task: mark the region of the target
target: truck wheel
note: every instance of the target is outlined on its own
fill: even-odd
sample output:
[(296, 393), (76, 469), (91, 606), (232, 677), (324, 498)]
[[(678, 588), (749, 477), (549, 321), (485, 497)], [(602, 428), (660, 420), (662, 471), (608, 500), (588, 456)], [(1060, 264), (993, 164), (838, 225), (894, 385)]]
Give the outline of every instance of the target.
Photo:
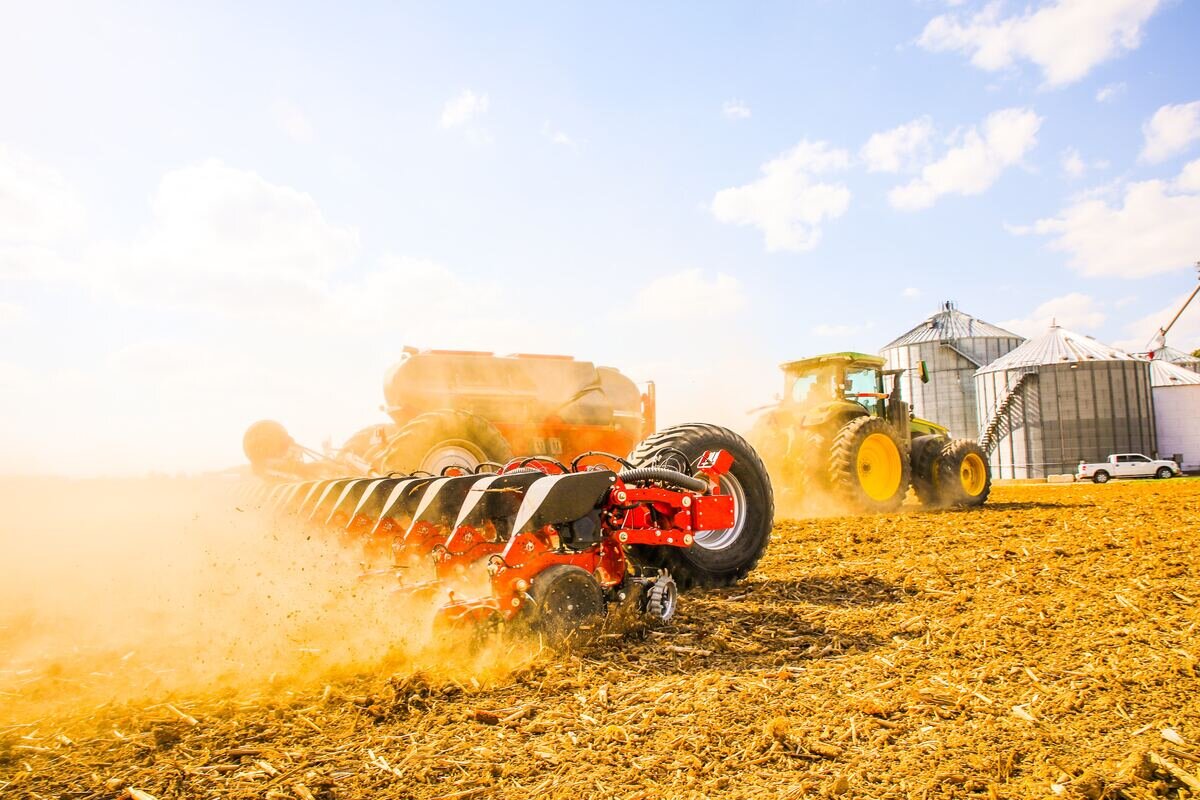
[(628, 458), (635, 467), (657, 465), (670, 467), (690, 474), (706, 450), (725, 450), (735, 459), (729, 472), (721, 478), (721, 491), (733, 496), (735, 516), (733, 525), (727, 529), (695, 532), (692, 546), (685, 548), (670, 546), (641, 546), (630, 548), (632, 559), (645, 565), (667, 568), (680, 588), (730, 586), (746, 576), (759, 562), (768, 544), (774, 516), (774, 500), (772, 486), (766, 469), (756, 452), (741, 436), (725, 428), (706, 424), (685, 424), (662, 430), (640, 443)]
[(945, 437), (937, 435), (926, 435), (913, 438), (911, 449), (911, 484), (922, 505), (926, 507), (937, 507), (941, 504), (936, 489), (936, 474), (938, 457), (947, 440)]
[(1110, 480), (1110, 476), (1106, 471), (1100, 470), (1095, 473), (1093, 477), (1093, 481), (1098, 484), (1102, 484), (1106, 483)]
[(483, 462), (507, 463), (513, 456), (511, 448), (501, 433), (487, 420), (479, 416), (456, 410), (442, 410), (419, 415), (407, 423), (391, 441), (382, 459), (381, 471), (411, 474), (417, 471), (439, 476), (446, 468), (457, 468), (470, 472)]
[(954, 439), (943, 446), (937, 458), (937, 479), (935, 483), (939, 500), (946, 505), (958, 507), (975, 507), (985, 503), (990, 493), (991, 483), (990, 469), (985, 453), (976, 442), (968, 439)]
[(1158, 479), (1166, 479), (1172, 477), (1173, 473), (1171, 469), (1167, 467), (1160, 467), (1155, 474)]
[(853, 508), (869, 512), (888, 512), (896, 510), (904, 500), (910, 481), (911, 470), (903, 441), (888, 422), (881, 418), (864, 416), (851, 420), (838, 431), (833, 440), (828, 468), (830, 485), (836, 495)]

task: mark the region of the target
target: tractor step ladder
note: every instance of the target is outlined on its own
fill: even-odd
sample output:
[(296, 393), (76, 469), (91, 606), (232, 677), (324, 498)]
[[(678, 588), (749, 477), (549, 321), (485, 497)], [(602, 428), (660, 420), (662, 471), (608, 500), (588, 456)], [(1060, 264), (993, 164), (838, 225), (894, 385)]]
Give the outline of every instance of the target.
[(1019, 370), (1009, 381), (988, 418), (988, 422), (978, 440), (979, 445), (984, 452), (989, 455), (997, 442), (996, 435), (1006, 412), (1018, 395), (1021, 387), (1028, 376), (1036, 372), (1036, 368), (1026, 367)]

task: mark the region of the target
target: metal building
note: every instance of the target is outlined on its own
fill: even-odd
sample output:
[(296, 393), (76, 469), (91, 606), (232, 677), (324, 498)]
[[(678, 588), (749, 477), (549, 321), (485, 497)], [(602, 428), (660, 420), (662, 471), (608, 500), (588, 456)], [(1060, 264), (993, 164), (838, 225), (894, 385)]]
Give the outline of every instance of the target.
[(1164, 344), (1146, 354), (1152, 360), (1170, 363), (1196, 373), (1200, 373), (1200, 358)]
[(1151, 380), (1159, 457), (1175, 459), (1185, 471), (1200, 471), (1200, 374), (1164, 360), (1152, 360), (1151, 365)]
[[(884, 347), (879, 353), (886, 359), (888, 369), (906, 369), (901, 377), (902, 397), (913, 406), (914, 415), (948, 426), (954, 437), (977, 438), (979, 433), (974, 375), (977, 370), (1017, 347), (1025, 340), (1016, 334), (959, 311), (952, 302), (946, 301), (937, 312)], [(916, 366), (923, 359), (928, 364), (929, 383), (921, 383)]]
[(978, 415), (981, 422), (980, 445), (988, 452), (994, 478), (1034, 478), (1066, 472), (1073, 473), (1080, 461), (1098, 462), (1113, 453), (1138, 452), (1153, 456), (1157, 447), (1149, 362), (1053, 324), (1046, 334), (1029, 341), (979, 370), (975, 376)]

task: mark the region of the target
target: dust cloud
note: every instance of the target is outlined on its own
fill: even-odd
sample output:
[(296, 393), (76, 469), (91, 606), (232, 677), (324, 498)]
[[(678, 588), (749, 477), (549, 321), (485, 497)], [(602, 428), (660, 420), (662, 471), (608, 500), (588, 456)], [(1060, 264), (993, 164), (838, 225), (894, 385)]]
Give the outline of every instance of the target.
[(240, 504), (233, 480), (152, 478), (148, 479), (7, 479), (0, 481), (0, 506), (6, 509), (0, 535), (0, 719), (25, 720), (73, 707), (188, 694), (293, 686), (360, 672), (449, 672), (484, 680), (497, 672), (488, 653), (431, 641), (433, 604), (404, 600), (389, 577), (363, 578), (362, 549), (340, 543), (326, 532)]

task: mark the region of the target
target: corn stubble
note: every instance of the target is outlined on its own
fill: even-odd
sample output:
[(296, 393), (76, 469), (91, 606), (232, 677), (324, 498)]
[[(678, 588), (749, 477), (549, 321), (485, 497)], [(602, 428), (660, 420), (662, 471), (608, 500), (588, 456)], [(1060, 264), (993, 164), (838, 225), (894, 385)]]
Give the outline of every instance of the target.
[[(296, 798), (655, 797), (1195, 797), (1200, 766), (1200, 579), (1196, 565), (1200, 480), (1174, 480), (1124, 484), (997, 487), (988, 506), (968, 512), (927, 512), (910, 505), (897, 515), (781, 521), (761, 567), (742, 586), (687, 595), (669, 627), (619, 626), (566, 653), (498, 648), (472, 661), (366, 650), (348, 663), (320, 663), (298, 670), (268, 658), (234, 680), (212, 676), (136, 689), (122, 674), (153, 675), (160, 653), (103, 659), (94, 645), (0, 672), (0, 796)], [(24, 634), (6, 629), (5, 652)]]

